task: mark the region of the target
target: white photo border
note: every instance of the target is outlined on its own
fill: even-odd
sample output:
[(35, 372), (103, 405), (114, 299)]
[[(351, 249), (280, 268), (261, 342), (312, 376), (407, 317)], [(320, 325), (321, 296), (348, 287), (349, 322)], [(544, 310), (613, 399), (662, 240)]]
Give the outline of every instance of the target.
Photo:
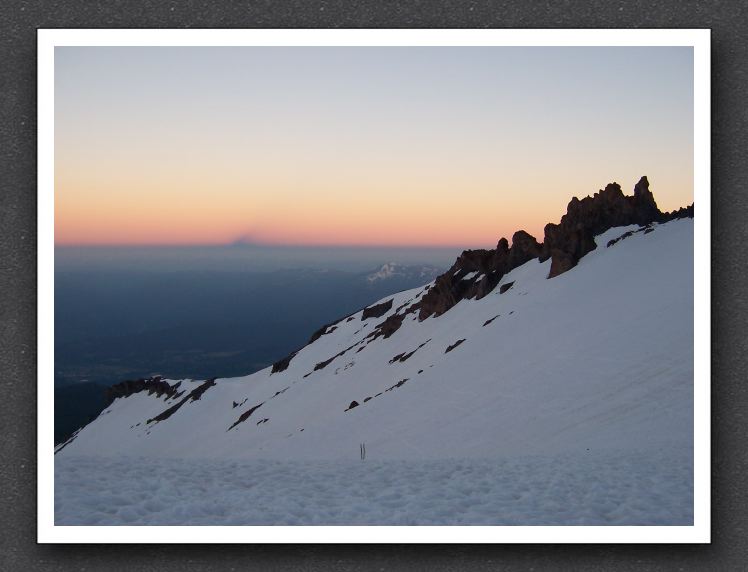
[[(705, 29), (286, 29), (41, 29), (37, 30), (38, 188), (38, 242), (37, 395), (38, 399), (37, 458), (37, 542), (42, 543), (496, 543), (709, 543), (711, 539), (711, 426), (710, 422), (711, 400), (711, 194), (710, 179), (711, 79), (710, 54), (711, 30)], [(694, 48), (694, 198), (698, 212), (694, 220), (694, 526), (157, 526), (54, 526), (54, 466), (53, 443), (54, 396), (51, 385), (54, 375), (54, 49), (59, 46), (543, 46), (682, 46)]]

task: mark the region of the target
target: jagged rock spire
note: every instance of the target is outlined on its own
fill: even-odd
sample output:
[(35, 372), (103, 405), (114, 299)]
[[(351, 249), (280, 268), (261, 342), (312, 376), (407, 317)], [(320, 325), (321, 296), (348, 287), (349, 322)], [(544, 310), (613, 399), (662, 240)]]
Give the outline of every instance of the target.
[(664, 215), (660, 211), (649, 188), (648, 178), (644, 175), (635, 186), (633, 196), (625, 196), (617, 182), (613, 182), (597, 193), (579, 200), (575, 197), (570, 201), (566, 213), (558, 224), (549, 223), (545, 228), (544, 244), (540, 257), (541, 262), (551, 258), (551, 269), (548, 277), (552, 278), (574, 267), (583, 256), (596, 248), (594, 236), (614, 227), (634, 224), (643, 225), (664, 220)]
[[(548, 278), (552, 278), (574, 267), (583, 256), (597, 247), (593, 237), (613, 227), (634, 224), (643, 225), (667, 220), (669, 216), (660, 211), (650, 190), (648, 178), (644, 175), (635, 186), (633, 196), (625, 196), (618, 182), (611, 183), (591, 197), (580, 199), (574, 196), (568, 204), (566, 213), (558, 224), (549, 223), (544, 230), (544, 241), (541, 245), (530, 235), (524, 231), (518, 231), (513, 235), (511, 249), (506, 239), (502, 238), (494, 250), (470, 250), (462, 253), (451, 268), (444, 274), (438, 277), (434, 285), (419, 303), (419, 320), (442, 314), (463, 298), (481, 298), (494, 289), (504, 275), (513, 269), (536, 257), (542, 262), (551, 258), (551, 267)], [(463, 277), (472, 272), (479, 272), (480, 280), (466, 281)]]

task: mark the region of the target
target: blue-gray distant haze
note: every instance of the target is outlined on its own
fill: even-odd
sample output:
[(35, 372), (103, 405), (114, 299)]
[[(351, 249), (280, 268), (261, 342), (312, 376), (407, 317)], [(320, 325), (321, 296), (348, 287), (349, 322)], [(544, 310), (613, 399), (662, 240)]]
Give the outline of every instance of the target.
[(448, 268), (463, 248), (428, 247), (284, 246), (260, 245), (239, 242), (232, 245), (198, 246), (56, 246), (55, 251), (55, 271), (93, 271), (104, 270), (121, 271), (182, 270), (240, 271), (244, 270), (260, 272), (289, 269), (324, 269), (357, 272), (367, 271), (390, 261), (404, 265), (431, 265)]
[(459, 252), (455, 249), (275, 247), (242, 244), (216, 247), (57, 247), (55, 257), (55, 439), (59, 442), (103, 408), (105, 387), (124, 380), (159, 374), (175, 379), (239, 376), (260, 370), (304, 344), (318, 328), (394, 292), (427, 283), (451, 265)]

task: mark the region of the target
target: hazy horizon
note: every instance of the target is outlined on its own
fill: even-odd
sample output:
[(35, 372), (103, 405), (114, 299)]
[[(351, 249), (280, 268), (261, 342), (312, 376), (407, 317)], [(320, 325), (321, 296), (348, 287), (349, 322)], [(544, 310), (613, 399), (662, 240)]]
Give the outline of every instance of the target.
[(179, 271), (185, 270), (220, 271), (242, 271), (261, 272), (281, 270), (308, 269), (360, 272), (375, 270), (388, 262), (409, 266), (430, 265), (448, 269), (464, 248), (372, 247), (341, 246), (337, 247), (250, 245), (169, 245), (133, 246), (87, 245), (83, 246), (57, 245), (55, 249), (55, 272), (78, 271)]

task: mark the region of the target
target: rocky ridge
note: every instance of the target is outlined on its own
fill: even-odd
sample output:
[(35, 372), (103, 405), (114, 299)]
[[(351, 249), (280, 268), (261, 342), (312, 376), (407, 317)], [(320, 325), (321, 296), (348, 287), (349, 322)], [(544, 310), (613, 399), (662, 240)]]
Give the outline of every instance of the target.
[[(581, 258), (596, 248), (594, 237), (613, 227), (634, 225), (645, 226), (693, 216), (693, 204), (668, 213), (660, 211), (650, 190), (648, 178), (644, 175), (635, 185), (631, 196), (624, 195), (620, 185), (614, 181), (593, 195), (580, 199), (573, 197), (559, 223), (548, 223), (544, 229), (544, 239), (542, 243), (524, 230), (514, 232), (510, 246), (507, 238), (501, 238), (494, 249), (464, 250), (449, 270), (437, 277), (420, 299), (402, 307), (376, 326), (366, 339), (371, 340), (381, 337), (388, 338), (399, 329), (407, 315), (417, 312), (419, 321), (444, 314), (462, 299), (480, 299), (493, 291), (508, 272), (535, 258), (542, 262), (551, 259), (551, 267), (547, 278), (553, 278), (575, 267)], [(274, 364), (273, 372), (285, 370), (293, 354)], [(375, 306), (363, 310), (366, 316), (376, 316), (382, 308)]]
[[(649, 187), (648, 179), (645, 175), (635, 184), (632, 196), (626, 196), (618, 183), (613, 182), (593, 195), (579, 199), (573, 196), (558, 224), (550, 223), (544, 227), (544, 239), (542, 243), (524, 230), (519, 230), (513, 234), (511, 242), (502, 237), (494, 249), (464, 250), (449, 269), (438, 277), (417, 297), (401, 305), (368, 334), (357, 351), (361, 351), (367, 343), (381, 337), (388, 338), (400, 328), (406, 316), (416, 313), (419, 321), (442, 315), (464, 299), (480, 299), (493, 291), (507, 273), (533, 259), (541, 261), (552, 260), (547, 278), (554, 278), (575, 267), (581, 258), (596, 248), (594, 237), (614, 227), (636, 225), (643, 231), (652, 225), (680, 218), (693, 218), (693, 204), (668, 213), (660, 211)], [(177, 388), (156, 377), (122, 382), (108, 389), (107, 402), (142, 391), (170, 397), (177, 395)], [(361, 319), (382, 317), (392, 309), (391, 299), (384, 302), (364, 308)], [(311, 337), (307, 345), (334, 331), (340, 322), (353, 319), (351, 314), (318, 329)], [(276, 374), (286, 370), (299, 349), (273, 364), (271, 373)], [(500, 289), (501, 294), (505, 293), (513, 284), (504, 284)], [(321, 369), (337, 355), (329, 360), (316, 365), (315, 370)]]

